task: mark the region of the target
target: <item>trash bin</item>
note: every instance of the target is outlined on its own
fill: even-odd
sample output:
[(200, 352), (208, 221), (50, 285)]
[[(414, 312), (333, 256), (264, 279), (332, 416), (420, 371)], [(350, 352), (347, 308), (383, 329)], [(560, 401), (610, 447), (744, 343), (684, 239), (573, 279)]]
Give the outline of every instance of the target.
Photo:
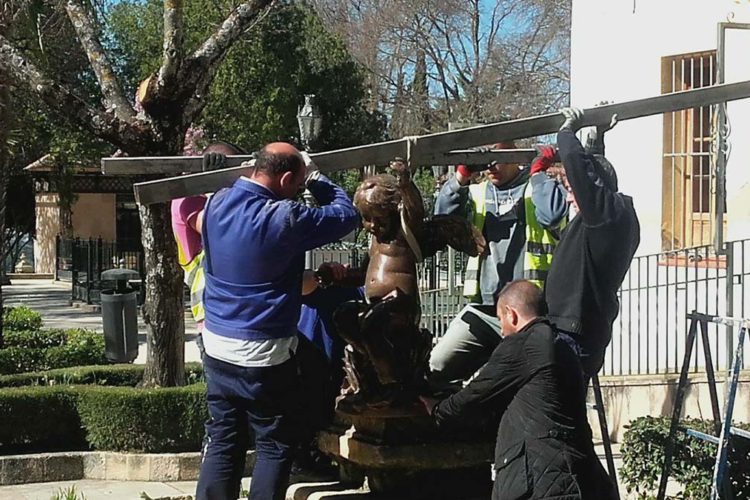
[(101, 305), (105, 345), (105, 355), (109, 361), (117, 363), (131, 363), (138, 357), (137, 291), (128, 285), (129, 280), (140, 278), (138, 271), (127, 269), (119, 268), (105, 271), (101, 273), (101, 280), (106, 281), (112, 281), (116, 283), (115, 289), (101, 290)]

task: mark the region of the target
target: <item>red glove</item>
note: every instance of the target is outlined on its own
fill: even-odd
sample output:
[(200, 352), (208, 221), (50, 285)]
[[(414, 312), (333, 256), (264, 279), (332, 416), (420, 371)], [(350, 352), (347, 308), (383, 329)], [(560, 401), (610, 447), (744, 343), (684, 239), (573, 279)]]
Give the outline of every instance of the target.
[(531, 175), (545, 171), (555, 163), (556, 151), (555, 146), (543, 145), (541, 146), (536, 146), (537, 151), (537, 155), (532, 162), (530, 171)]
[(472, 176), (472, 172), (466, 165), (462, 164), (461, 164), (457, 166), (457, 172), (466, 178), (470, 178)]

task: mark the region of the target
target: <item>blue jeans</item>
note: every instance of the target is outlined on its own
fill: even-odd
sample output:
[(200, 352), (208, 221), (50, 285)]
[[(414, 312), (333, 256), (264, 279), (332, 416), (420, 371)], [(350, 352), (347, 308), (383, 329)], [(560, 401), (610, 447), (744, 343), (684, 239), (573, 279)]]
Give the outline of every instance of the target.
[(288, 486), (290, 468), (303, 430), (300, 408), (299, 379), (296, 362), (293, 358), (279, 365), (268, 367), (246, 368), (223, 362), (206, 355), (204, 359), (204, 369), (207, 375), (207, 397), (210, 419), (206, 425), (208, 440), (202, 461), (196, 495), (197, 500), (234, 500), (238, 498), (241, 479), (252, 428), (255, 435), (256, 462), (253, 472), (249, 500), (283, 500)]

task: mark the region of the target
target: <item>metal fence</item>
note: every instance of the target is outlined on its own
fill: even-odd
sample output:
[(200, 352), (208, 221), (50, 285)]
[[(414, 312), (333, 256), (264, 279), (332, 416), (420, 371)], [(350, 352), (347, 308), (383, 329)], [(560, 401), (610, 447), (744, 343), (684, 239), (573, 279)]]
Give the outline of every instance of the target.
[[(89, 304), (100, 303), (100, 294), (102, 289), (112, 283), (103, 282), (101, 278), (102, 272), (113, 268), (122, 267), (135, 270), (141, 275), (141, 284), (145, 278), (145, 268), (142, 250), (123, 250), (124, 247), (130, 249), (134, 247), (133, 242), (105, 242), (101, 238), (93, 239), (67, 239), (58, 237), (56, 244), (56, 279), (71, 281), (71, 299), (75, 301), (83, 301)], [(139, 304), (143, 303), (144, 296), (142, 287), (139, 294)], [(136, 288), (140, 288), (140, 283), (132, 282)], [(141, 246), (136, 243), (135, 248)]]
[[(678, 373), (686, 349), (685, 341), (688, 325), (686, 314), (695, 311), (711, 315), (746, 317), (750, 310), (750, 296), (747, 281), (750, 270), (750, 263), (746, 259), (746, 252), (750, 252), (750, 239), (725, 243), (725, 253), (717, 254), (711, 246), (702, 246), (659, 253), (635, 258), (619, 292), (620, 311), (613, 327), (613, 337), (605, 360), (604, 373), (611, 375)], [(737, 332), (732, 328), (710, 324), (709, 330), (711, 354), (717, 370), (728, 370)], [(693, 371), (700, 371), (704, 366), (703, 347), (700, 342), (693, 358)]]
[[(750, 316), (750, 260), (750, 239), (726, 243), (725, 252), (719, 256), (710, 245), (659, 253), (635, 258), (619, 292), (620, 310), (613, 326), (613, 337), (605, 359), (603, 374), (620, 375), (678, 373), (685, 350), (686, 314), (694, 310), (705, 314), (740, 317)], [(91, 239), (57, 239), (57, 278), (70, 280), (72, 284), (72, 299), (98, 304), (102, 283), (100, 277), (102, 271), (116, 267), (124, 259), (124, 266), (136, 270), (144, 277), (143, 255), (141, 251), (119, 251), (117, 244)], [(419, 264), (418, 272), (422, 307), (422, 327), (432, 332), (438, 340), (444, 334), (448, 325), (465, 303), (462, 293), (463, 277), (467, 256), (451, 250), (441, 252)], [(735, 344), (736, 331), (723, 326), (709, 325), (712, 356), (717, 370), (726, 370), (729, 365), (728, 360)], [(346, 249), (318, 249), (313, 252), (313, 267), (332, 261), (359, 266), (367, 253), (365, 248), (354, 247)], [(693, 370), (701, 370), (704, 365), (703, 346), (699, 344), (693, 359)]]
[[(659, 253), (635, 258), (618, 293), (620, 304), (619, 313), (614, 323), (612, 340), (607, 352), (603, 373), (607, 375), (622, 375), (678, 373), (684, 354), (688, 323), (685, 316), (693, 310), (710, 315), (748, 317), (750, 311), (750, 239), (725, 243), (725, 252), (718, 255), (711, 246), (702, 246)], [(430, 330), (438, 340), (444, 334), (448, 324), (466, 303), (461, 293), (465, 256), (455, 254), (453, 267), (449, 270), (448, 252), (443, 252), (422, 265), (420, 276), (422, 307), (422, 326)], [(730, 358), (736, 342), (737, 330), (709, 323), (710, 347), (716, 370), (726, 370), (730, 365)], [(703, 346), (699, 344), (693, 358), (693, 371), (701, 371), (705, 366)]]

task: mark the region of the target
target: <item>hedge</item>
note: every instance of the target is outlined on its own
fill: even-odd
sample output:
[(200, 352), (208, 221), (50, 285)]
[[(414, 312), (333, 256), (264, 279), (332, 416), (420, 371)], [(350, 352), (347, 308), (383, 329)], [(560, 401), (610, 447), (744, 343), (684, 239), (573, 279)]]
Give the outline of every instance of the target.
[(35, 330), (13, 330), (5, 331), (3, 339), (5, 348), (13, 347), (35, 349), (41, 349), (62, 346), (66, 340), (66, 331), (63, 329), (39, 329)]
[(0, 389), (0, 454), (42, 451), (68, 451), (88, 449), (141, 452), (174, 452), (199, 450), (203, 434), (203, 425), (207, 417), (204, 384), (199, 383), (177, 388), (142, 389), (129, 387), (74, 386), (37, 386)]
[[(117, 364), (113, 365), (80, 366), (75, 367), (6, 375), (0, 375), (0, 388), (5, 387), (66, 385), (130, 386), (135, 387), (142, 379), (145, 365)], [(202, 365), (198, 362), (188, 362), (185, 366), (188, 385), (202, 380)]]
[[(654, 498), (657, 492), (664, 459), (664, 448), (669, 434), (670, 417), (641, 417), (631, 422), (625, 434), (621, 450), (623, 458), (623, 465), (620, 471), (622, 479), (629, 493), (635, 493), (639, 499)], [(684, 432), (678, 430), (670, 477), (678, 482), (682, 488), (682, 492), (677, 496), (686, 500), (709, 498), (713, 471), (717, 447), (712, 444), (689, 436)], [(733, 439), (729, 456), (730, 462), (729, 469), (734, 498), (750, 498), (750, 443), (742, 439)], [(715, 434), (713, 420), (686, 419), (680, 422), (680, 429), (692, 428), (709, 434)], [(734, 423), (735, 427), (750, 429), (750, 424)]]
[(208, 416), (204, 384), (194, 384), (180, 388), (138, 389), (121, 387), (117, 388), (89, 387), (79, 393), (78, 411), (82, 425), (86, 430), (87, 441), (93, 448), (103, 450), (152, 452), (173, 452), (199, 450), (204, 432), (204, 423)]
[(30, 451), (59, 451), (82, 450), (87, 448), (85, 437), (77, 410), (78, 391), (71, 387), (30, 387), (19, 389), (3, 389), (0, 393), (0, 454), (20, 453)]
[(0, 374), (9, 374), (85, 365), (108, 364), (105, 355), (103, 334), (92, 331), (79, 329), (67, 330), (26, 330), (9, 333), (6, 338), (7, 347), (0, 350)]
[(24, 305), (13, 307), (5, 307), (2, 309), (3, 313), (3, 327), (5, 331), (14, 330), (39, 330), (42, 326), (42, 318), (40, 314)]

